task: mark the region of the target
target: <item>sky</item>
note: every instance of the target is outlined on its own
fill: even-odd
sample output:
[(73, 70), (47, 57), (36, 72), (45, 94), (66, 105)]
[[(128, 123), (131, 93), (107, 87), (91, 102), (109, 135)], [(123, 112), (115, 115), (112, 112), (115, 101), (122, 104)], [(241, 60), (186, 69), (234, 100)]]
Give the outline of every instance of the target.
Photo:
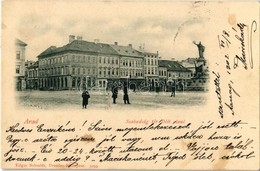
[(75, 1), (71, 2), (61, 1), (46, 1), (42, 2), (38, 1), (29, 1), (26, 3), (17, 2), (12, 8), (17, 9), (15, 25), (16, 31), (16, 37), (28, 44), (26, 51), (26, 59), (31, 60), (37, 60), (37, 56), (46, 49), (51, 46), (62, 46), (68, 43), (69, 39), (69, 35), (83, 36), (83, 40), (89, 41), (93, 41), (98, 38), (100, 42), (112, 44), (117, 41), (119, 45), (125, 45), (132, 44), (134, 48), (138, 49), (141, 44), (147, 52), (158, 52), (163, 59), (172, 59), (181, 60), (190, 57), (198, 57), (198, 50), (193, 41), (197, 42), (201, 41), (203, 45), (207, 47), (207, 39), (205, 35), (208, 31), (206, 27), (209, 20), (209, 11), (204, 2), (186, 2), (182, 3), (170, 2), (125, 2), (103, 1), (96, 2), (90, 1)]

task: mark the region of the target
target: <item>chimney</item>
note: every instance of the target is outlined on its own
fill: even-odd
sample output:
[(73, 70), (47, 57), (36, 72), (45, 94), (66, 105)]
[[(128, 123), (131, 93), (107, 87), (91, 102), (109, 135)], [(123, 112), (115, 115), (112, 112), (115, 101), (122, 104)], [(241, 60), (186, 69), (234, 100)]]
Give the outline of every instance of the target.
[(96, 44), (100, 42), (100, 40), (98, 39), (94, 39), (94, 43)]
[(52, 50), (56, 49), (56, 46), (50, 46), (49, 49)]
[(77, 36), (77, 40), (82, 40), (84, 38), (81, 36)]
[(114, 45), (118, 45), (118, 42), (114, 42)]
[(75, 40), (75, 36), (73, 35), (69, 35), (69, 43), (70, 43)]
[(132, 44), (129, 44), (129, 47), (132, 47)]

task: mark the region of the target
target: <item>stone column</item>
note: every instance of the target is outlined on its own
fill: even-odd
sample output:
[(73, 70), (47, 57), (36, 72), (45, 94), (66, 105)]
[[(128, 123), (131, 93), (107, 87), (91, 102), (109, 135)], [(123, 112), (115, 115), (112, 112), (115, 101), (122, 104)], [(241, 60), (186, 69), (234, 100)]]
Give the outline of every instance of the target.
[(72, 77), (71, 76), (67, 76), (67, 85), (70, 90), (72, 89)]
[(62, 80), (63, 80), (63, 88), (66, 88), (66, 81), (65, 83), (66, 80), (64, 76)]
[(59, 81), (59, 85), (58, 89), (61, 90), (62, 84), (61, 77), (59, 75), (58, 79)]

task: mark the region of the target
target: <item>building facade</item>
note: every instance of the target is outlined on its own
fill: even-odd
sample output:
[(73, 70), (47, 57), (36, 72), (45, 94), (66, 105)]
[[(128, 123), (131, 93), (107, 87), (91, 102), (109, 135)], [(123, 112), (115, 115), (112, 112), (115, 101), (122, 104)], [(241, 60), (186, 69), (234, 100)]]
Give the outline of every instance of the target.
[[(34, 80), (31, 84), (38, 88), (42, 90), (93, 89), (107, 89), (112, 87), (112, 84), (117, 83), (121, 85), (126, 83), (129, 88), (154, 91), (160, 90), (165, 91), (174, 84), (177, 90), (186, 91), (188, 87), (193, 85), (194, 80), (198, 79), (200, 73), (198, 67), (194, 67), (197, 71), (193, 72), (182, 65), (178, 61), (170, 60), (165, 60), (159, 59), (158, 52), (154, 53), (146, 52), (142, 49), (137, 50), (132, 47), (132, 43), (126, 46), (120, 45), (116, 42), (112, 44), (101, 43), (98, 41), (91, 42), (83, 40), (82, 37), (69, 36), (69, 43), (61, 47), (52, 46), (48, 48), (39, 55), (38, 56), (38, 64), (31, 68), (33, 72), (37, 72), (38, 76), (38, 80), (34, 79), (34, 75), (30, 75), (30, 79)], [(201, 59), (195, 62), (201, 67), (203, 62)], [(37, 87), (35, 82), (38, 82)]]
[[(99, 43), (96, 45), (100, 47), (100, 49), (98, 52), (98, 60), (97, 67), (98, 71), (97, 80), (96, 84), (98, 88), (104, 89), (108, 87), (111, 82), (119, 80), (120, 77), (119, 72), (119, 67), (120, 63), (119, 54), (112, 48), (107, 44), (103, 44)], [(105, 50), (104, 48), (105, 46)]]
[(118, 45), (117, 43), (113, 44), (108, 44), (96, 42), (90, 42), (82, 40), (82, 37), (75, 39), (75, 36), (70, 36), (68, 45), (60, 47), (51, 46), (39, 55), (38, 54), (39, 66), (39, 88), (45, 90), (56, 89), (54, 90), (69, 89), (80, 89), (84, 88), (101, 89), (106, 89), (109, 85), (115, 81), (121, 82), (126, 82), (129, 84), (139, 84), (144, 78), (143, 68), (144, 68), (144, 55), (133, 48), (132, 45), (124, 46)]
[(28, 80), (29, 76), (29, 68), (36, 63), (34, 62), (36, 61), (28, 60), (26, 61), (25, 62), (25, 75), (26, 89), (30, 89), (31, 85), (30, 85)]
[(39, 74), (38, 76), (39, 62), (37, 61), (35, 62), (31, 65), (27, 67), (27, 71), (28, 73), (26, 77), (26, 81), (27, 89), (34, 90), (40, 89), (39, 88)]
[(15, 40), (16, 53), (15, 68), (15, 72), (16, 90), (20, 91), (26, 89), (25, 72), (25, 53), (27, 44), (22, 41), (18, 39)]
[(136, 50), (132, 47), (132, 43), (127, 46), (120, 46), (116, 41), (114, 45), (109, 45), (118, 53), (119, 57), (119, 73), (120, 81), (128, 84), (128, 85), (131, 89), (135, 89), (139, 87), (143, 81), (144, 79), (144, 75), (143, 71), (144, 65), (144, 58), (143, 54)]
[(70, 43), (62, 47), (58, 47), (52, 46), (47, 49), (38, 56), (39, 64), (39, 88), (45, 90), (53, 89), (57, 90), (68, 89), (79, 89), (82, 87), (88, 87), (92, 86), (95, 81), (97, 77), (97, 62), (98, 54), (95, 49), (95, 45), (93, 43), (87, 42), (80, 40), (75, 40), (71, 41), (71, 36), (70, 39)]
[(188, 80), (192, 78), (193, 76), (192, 72), (193, 71), (189, 70), (180, 64), (179, 62), (171, 60), (159, 60), (159, 77), (161, 85), (160, 86), (164, 89), (169, 91), (173, 85), (174, 86), (176, 87), (176, 90), (180, 90), (185, 91), (185, 90), (187, 87)]
[(158, 63), (159, 57), (158, 52), (156, 53), (152, 53), (143, 51), (145, 63), (144, 64), (144, 74), (146, 82), (149, 84), (151, 88), (152, 92), (157, 85), (159, 81), (159, 74)]
[(180, 61), (180, 64), (186, 68), (192, 71), (193, 75), (195, 72), (195, 64), (197, 61), (197, 59), (195, 58), (187, 58), (187, 59)]

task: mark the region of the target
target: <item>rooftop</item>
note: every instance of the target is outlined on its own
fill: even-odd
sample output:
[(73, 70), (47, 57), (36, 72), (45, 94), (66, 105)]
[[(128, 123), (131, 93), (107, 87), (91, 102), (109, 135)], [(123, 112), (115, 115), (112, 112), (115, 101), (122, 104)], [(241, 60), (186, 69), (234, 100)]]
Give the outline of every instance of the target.
[(134, 56), (143, 57), (143, 54), (140, 52), (134, 49), (130, 46), (113, 45), (110, 45), (119, 55), (126, 56)]
[(18, 45), (23, 46), (27, 46), (27, 44), (19, 39), (15, 39), (15, 44)]
[(166, 67), (167, 69), (167, 70), (171, 71), (175, 71), (188, 72), (192, 72), (186, 68), (179, 63), (180, 62), (169, 60), (159, 60), (159, 67)]
[(34, 68), (38, 68), (39, 64), (39, 62), (37, 61), (35, 62), (34, 63), (34, 64), (30, 66), (28, 66), (28, 69)]
[(60, 47), (51, 46), (41, 53), (38, 57), (45, 57), (50, 56), (55, 54), (60, 53), (71, 51), (86, 52), (90, 53), (116, 55), (128, 56), (139, 57), (143, 57), (143, 54), (140, 52), (134, 49), (130, 46), (113, 45), (111, 44), (99, 43), (91, 42), (83, 40), (75, 40), (71, 42), (64, 46)]

